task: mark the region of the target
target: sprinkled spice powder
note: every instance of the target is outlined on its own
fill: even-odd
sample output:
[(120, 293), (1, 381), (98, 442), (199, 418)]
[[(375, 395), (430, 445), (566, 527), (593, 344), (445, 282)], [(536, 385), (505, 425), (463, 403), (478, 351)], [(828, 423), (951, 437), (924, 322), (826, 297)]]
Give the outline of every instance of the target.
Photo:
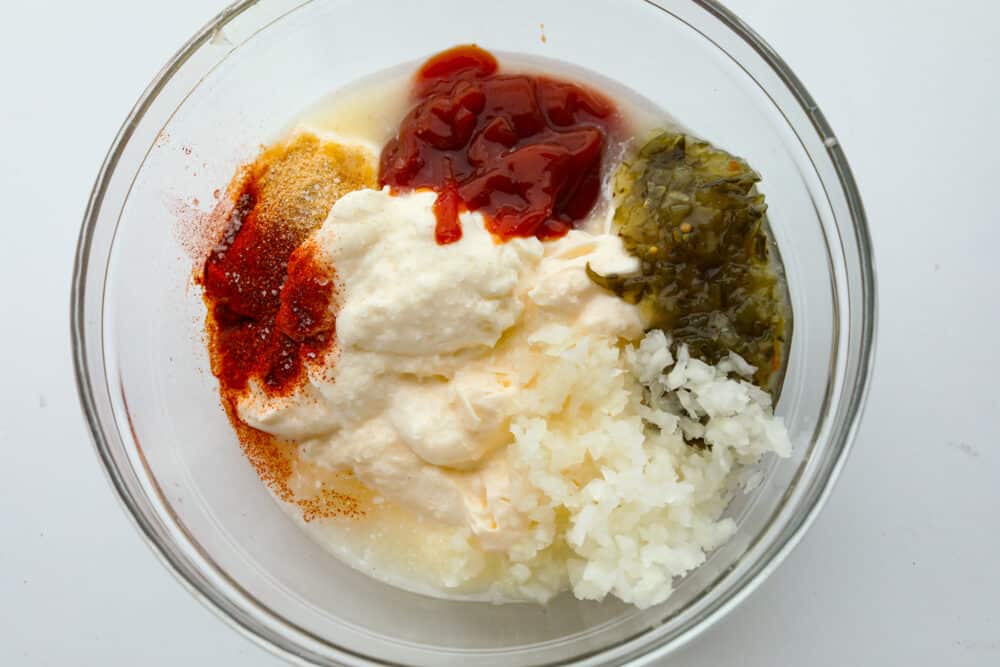
[(209, 312), (209, 331), (214, 373), (219, 378), (224, 394), (243, 393), (252, 379), (269, 395), (286, 395), (304, 379), (304, 359), (313, 358), (329, 350), (335, 342), (335, 321), (328, 311), (334, 295), (334, 275), (313, 260), (308, 243), (300, 248), (308, 235), (321, 225), (334, 201), (347, 192), (374, 185), (374, 168), (361, 151), (321, 142), (313, 135), (301, 135), (289, 144), (269, 149), (242, 171), (231, 190), (235, 204), (225, 229), (206, 261), (201, 279)]
[(246, 454), (262, 479), (284, 500), (301, 503), (309, 519), (337, 515), (358, 515), (357, 500), (327, 488), (319, 497), (299, 498), (287, 484), (296, 466), (293, 444), (282, 442), (239, 421), (235, 403), (254, 384), (268, 396), (286, 396), (305, 380), (307, 362), (324, 357), (335, 345), (335, 318), (331, 310), (337, 282), (329, 268), (316, 261), (307, 236), (321, 225), (335, 201), (348, 192), (376, 186), (374, 157), (358, 149), (321, 141), (313, 135), (303, 134), (286, 143), (265, 150), (254, 162), (242, 168), (229, 187), (227, 205), (231, 207), (226, 224), (206, 260), (199, 278), (208, 312), (206, 327), (213, 374), (219, 379), (221, 397)]

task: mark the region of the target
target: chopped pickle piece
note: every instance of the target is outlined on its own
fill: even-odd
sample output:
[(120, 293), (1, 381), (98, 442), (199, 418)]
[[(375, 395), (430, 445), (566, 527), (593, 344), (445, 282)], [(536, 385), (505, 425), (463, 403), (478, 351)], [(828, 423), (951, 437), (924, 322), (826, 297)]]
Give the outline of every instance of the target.
[(769, 382), (781, 365), (786, 327), (787, 301), (772, 260), (764, 222), (766, 207), (763, 196), (755, 190), (760, 177), (742, 160), (688, 135), (662, 132), (642, 146), (635, 158), (622, 164), (615, 178), (615, 224), (628, 252), (640, 259), (641, 271), (632, 275), (599, 275), (588, 268), (588, 275), (599, 285), (640, 306), (647, 327), (667, 331), (676, 341), (687, 344), (692, 355), (714, 365), (732, 350), (758, 368), (754, 380), (761, 387), (773, 389)]

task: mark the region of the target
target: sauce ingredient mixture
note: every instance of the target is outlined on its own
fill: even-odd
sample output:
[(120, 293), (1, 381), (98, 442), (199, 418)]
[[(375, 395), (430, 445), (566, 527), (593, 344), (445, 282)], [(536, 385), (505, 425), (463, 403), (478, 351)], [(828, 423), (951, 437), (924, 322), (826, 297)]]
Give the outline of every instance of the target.
[(414, 92), (417, 102), (401, 124), (398, 136), (383, 149), (379, 181), (396, 189), (430, 188), (438, 192), (436, 239), (441, 244), (453, 243), (463, 235), (457, 216), (461, 208), (485, 213), (488, 230), (500, 239), (533, 236), (543, 240), (563, 236), (588, 215), (599, 197), (602, 175), (602, 159), (610, 136), (620, 119), (615, 106), (603, 96), (580, 85), (540, 76), (498, 74), (498, 63), (491, 54), (471, 45), (449, 50), (429, 60), (418, 72)]
[(418, 69), (394, 139), (381, 121), (369, 131), (327, 132), (301, 127), (242, 169), (230, 186), (228, 224), (201, 269), (209, 349), (223, 402), (248, 457), (274, 492), (327, 548), (356, 567), (394, 584), (437, 595), (544, 602), (565, 589), (584, 600), (612, 595), (643, 608), (667, 599), (673, 578), (693, 569), (736, 529), (723, 515), (736, 470), (769, 452), (787, 457), (791, 445), (764, 386), (779, 363), (785, 328), (783, 293), (770, 258), (757, 175), (741, 160), (683, 134), (663, 132), (613, 168), (634, 132), (614, 102), (580, 84), (535, 74), (502, 71), (493, 55), (466, 45), (435, 56)]
[(615, 181), (616, 223), (627, 250), (641, 260), (641, 271), (635, 275), (604, 275), (590, 271), (591, 278), (631, 302), (639, 304), (649, 327), (670, 332), (674, 339), (687, 345), (692, 355), (715, 365), (733, 350), (757, 368), (755, 379), (760, 386), (768, 386), (772, 373), (780, 367), (786, 323), (783, 297), (763, 226), (766, 204), (754, 186), (761, 178), (742, 160), (688, 135), (663, 132), (643, 145), (634, 159), (621, 165)]

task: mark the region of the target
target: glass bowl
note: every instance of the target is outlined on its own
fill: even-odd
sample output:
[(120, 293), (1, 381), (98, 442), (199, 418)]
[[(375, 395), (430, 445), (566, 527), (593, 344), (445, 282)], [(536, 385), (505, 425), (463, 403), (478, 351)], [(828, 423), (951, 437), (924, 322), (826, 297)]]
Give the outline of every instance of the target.
[[(726, 9), (708, 0), (591, 0), (584, 8), (573, 0), (438, 0), (408, 4), (393, 0), (263, 0), (238, 3), (220, 14), (184, 46), (144, 93), (116, 139), (96, 182), (79, 240), (72, 296), (72, 334), (79, 391), (100, 458), (123, 502), (151, 546), (194, 594), (249, 637), (298, 663), (456, 665), (618, 664), (659, 658), (692, 637), (747, 596), (796, 544), (831, 490), (858, 424), (872, 361), (875, 318), (875, 289), (870, 243), (860, 198), (837, 138), (800, 82), (766, 44)], [(364, 76), (469, 41), (493, 50), (554, 58), (608, 77), (647, 97), (694, 131), (746, 159), (763, 175), (773, 232), (785, 262), (795, 321), (789, 363), (777, 411), (786, 419), (795, 448), (791, 459), (763, 461), (756, 489), (739, 494), (726, 512), (739, 523), (737, 535), (680, 582), (666, 604), (643, 611), (612, 601), (597, 604), (562, 595), (547, 606), (442, 601), (390, 588), (338, 562), (305, 535), (273, 501), (242, 454), (219, 403), (202, 338), (203, 308), (178, 220), (209, 206), (215, 190), (303, 110), (328, 93)]]

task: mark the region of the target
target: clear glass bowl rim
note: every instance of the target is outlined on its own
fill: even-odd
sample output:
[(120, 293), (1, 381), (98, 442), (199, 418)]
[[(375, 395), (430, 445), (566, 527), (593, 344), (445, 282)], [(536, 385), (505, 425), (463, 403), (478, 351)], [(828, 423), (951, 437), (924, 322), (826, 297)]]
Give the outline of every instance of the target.
[[(96, 406), (86, 350), (85, 291), (91, 243), (109, 181), (132, 134), (159, 93), (191, 56), (233, 19), (264, 0), (239, 0), (220, 12), (179, 49), (148, 86), (130, 112), (109, 149), (93, 186), (79, 235), (73, 273), (70, 310), (71, 337), (76, 386), (93, 443), (108, 478), (127, 514), (152, 550), (185, 588), (231, 627), (264, 648), (298, 665), (330, 663), (290, 637), (303, 634), (254, 602), (246, 601), (255, 614), (233, 603), (219, 589), (235, 587), (222, 573), (194, 572), (174, 542), (159, 529), (136, 500), (118, 468)], [(846, 461), (860, 423), (874, 365), (876, 333), (877, 292), (871, 238), (861, 197), (840, 142), (825, 142), (848, 207), (859, 254), (861, 297), (859, 363), (845, 398), (847, 423), (829, 444), (834, 453), (820, 491), (799, 521), (787, 526), (756, 565), (755, 572), (740, 585), (728, 591), (681, 634), (643, 646), (640, 651), (617, 657), (626, 660), (644, 658), (643, 662), (664, 656), (701, 634), (754, 591), (793, 550), (825, 504)], [(836, 136), (816, 103), (783, 59), (750, 27), (717, 0), (690, 0), (751, 47), (784, 83), (811, 122), (820, 139)], [(351, 664), (373, 664), (369, 657), (312, 637), (334, 651), (337, 658)], [(653, 0), (640, 0), (661, 11), (667, 11)], [(653, 630), (627, 640), (630, 644)], [(600, 659), (600, 654), (585, 656), (588, 660)], [(622, 647), (608, 646), (602, 654)]]

